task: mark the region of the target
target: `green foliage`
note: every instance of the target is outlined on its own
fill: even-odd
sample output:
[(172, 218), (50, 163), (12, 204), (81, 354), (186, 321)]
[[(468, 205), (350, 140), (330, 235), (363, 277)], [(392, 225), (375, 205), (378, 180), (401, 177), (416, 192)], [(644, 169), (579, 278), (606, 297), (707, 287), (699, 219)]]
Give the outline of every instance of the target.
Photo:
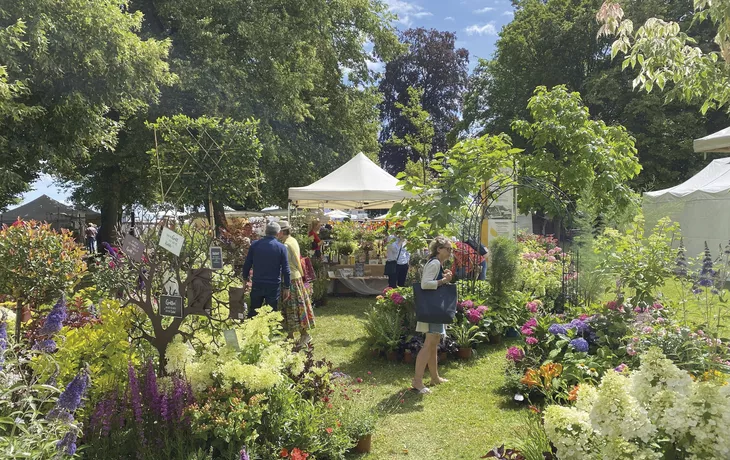
[(54, 374), (60, 385), (64, 386), (72, 380), (81, 368), (87, 366), (94, 384), (89, 399), (96, 401), (97, 397), (116, 388), (118, 384), (126, 379), (128, 362), (139, 364), (140, 360), (129, 340), (129, 335), (133, 314), (131, 308), (122, 308), (119, 301), (106, 299), (100, 302), (97, 308), (100, 321), (95, 323), (87, 323), (81, 327), (73, 328), (66, 326), (56, 335), (56, 340), (62, 342), (63, 346), (52, 357), (48, 355), (38, 355), (33, 362), (33, 367), (38, 375), (47, 378)]
[[(259, 168), (261, 148), (257, 133), (257, 123), (252, 120), (242, 122), (205, 116), (193, 119), (183, 115), (176, 115), (171, 118), (162, 117), (148, 126), (158, 134), (160, 142), (151, 153), (153, 166), (158, 164), (162, 189), (159, 198), (162, 202), (172, 202), (189, 205), (207, 204), (209, 195), (215, 201), (227, 203), (242, 203), (249, 199), (259, 199), (259, 186), (263, 182)], [(177, 180), (182, 176), (185, 180)]]
[[(542, 86), (535, 89), (534, 95), (527, 104), (533, 121), (519, 120), (513, 123), (513, 129), (530, 142), (531, 148), (518, 159), (524, 175), (543, 179), (567, 194), (574, 203), (587, 187), (591, 187), (597, 211), (608, 214), (610, 210), (621, 210), (629, 206), (635, 198), (627, 182), (640, 172), (641, 167), (636, 156), (635, 141), (622, 126), (609, 126), (605, 122), (593, 120), (578, 93), (571, 92), (563, 85), (550, 90)], [(541, 193), (529, 190), (521, 191), (519, 196), (520, 208), (524, 210), (538, 209), (554, 217), (563, 217), (560, 210)]]
[(445, 153), (436, 153), (430, 167), (437, 175), (436, 179), (423, 183), (423, 178), (399, 174), (400, 184), (405, 190), (414, 194), (414, 198), (394, 205), (390, 212), (404, 223), (409, 251), (414, 252), (426, 246), (428, 238), (441, 234), (455, 234), (457, 230), (455, 217), (461, 212), (462, 207), (472, 200), (489, 181), (502, 177), (499, 169), (511, 166), (510, 156), (520, 152), (520, 149), (512, 149), (510, 139), (506, 135), (492, 136), (486, 135), (480, 138), (464, 140)]
[(414, 173), (413, 166), (420, 166), (417, 176), (422, 176), (423, 183), (427, 183), (428, 165), (432, 156), (433, 142), (435, 134), (433, 122), (428, 112), (422, 108), (421, 102), (425, 91), (419, 88), (410, 87), (407, 89), (408, 95), (408, 104), (403, 104), (399, 102), (395, 103), (395, 107), (401, 111), (401, 116), (412, 125), (413, 132), (408, 132), (402, 138), (395, 134), (388, 140), (389, 144), (405, 149), (408, 159), (406, 166), (406, 173)]
[(3, 226), (0, 230), (0, 291), (11, 296), (16, 300), (34, 307), (49, 302), (58, 297), (59, 292), (65, 292), (77, 283), (87, 267), (82, 258), (83, 250), (76, 243), (70, 232), (63, 230), (59, 233), (53, 229), (50, 224), (33, 221), (18, 221), (10, 226)]
[(488, 274), (490, 283), (492, 287), (492, 297), (498, 301), (505, 299), (508, 292), (512, 290), (517, 286), (519, 265), (520, 249), (516, 242), (508, 238), (502, 237), (498, 237), (493, 239), (490, 243), (490, 265)]
[(615, 279), (617, 288), (617, 297), (622, 298), (627, 289), (633, 294), (632, 303), (651, 302), (658, 291), (672, 275), (675, 252), (672, 248), (673, 243), (679, 236), (679, 226), (666, 218), (661, 219), (653, 229), (651, 235), (645, 236), (643, 226), (643, 216), (638, 216), (624, 234), (610, 227), (598, 238), (594, 251), (601, 256), (600, 269)]
[(403, 331), (403, 317), (400, 312), (394, 309), (380, 308), (376, 307), (365, 314), (366, 318), (364, 326), (367, 334), (369, 343), (372, 349), (385, 351), (387, 352), (394, 351), (398, 348)]
[(453, 339), (457, 346), (461, 348), (472, 348), (472, 346), (486, 339), (486, 334), (480, 330), (479, 326), (471, 324), (466, 321), (461, 321), (460, 323), (454, 324), (448, 326), (448, 333)]

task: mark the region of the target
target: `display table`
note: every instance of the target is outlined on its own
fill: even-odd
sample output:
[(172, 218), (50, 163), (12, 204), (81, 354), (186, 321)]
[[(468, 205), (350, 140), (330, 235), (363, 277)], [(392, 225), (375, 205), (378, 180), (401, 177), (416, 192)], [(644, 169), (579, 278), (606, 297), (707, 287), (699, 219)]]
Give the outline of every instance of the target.
[(346, 294), (377, 295), (381, 294), (388, 285), (388, 277), (384, 275), (384, 264), (365, 264), (363, 267), (363, 276), (354, 276), (355, 265), (329, 265), (328, 270), (331, 282), (331, 292), (334, 294)]

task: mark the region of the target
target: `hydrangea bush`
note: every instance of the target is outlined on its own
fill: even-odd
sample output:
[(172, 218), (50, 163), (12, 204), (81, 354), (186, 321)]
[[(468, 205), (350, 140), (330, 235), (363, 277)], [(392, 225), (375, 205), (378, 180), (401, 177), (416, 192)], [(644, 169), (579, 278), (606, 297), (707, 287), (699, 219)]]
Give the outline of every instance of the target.
[(640, 368), (632, 373), (611, 371), (605, 375), (597, 389), (586, 384), (579, 387), (575, 407), (552, 405), (545, 410), (545, 430), (552, 443), (557, 447), (559, 459), (567, 460), (581, 460), (589, 458), (617, 459), (624, 458), (657, 459), (671, 458), (708, 459), (730, 458), (730, 432), (726, 428), (730, 422), (730, 386), (693, 380), (689, 373), (680, 369), (657, 348), (651, 348), (642, 355)]

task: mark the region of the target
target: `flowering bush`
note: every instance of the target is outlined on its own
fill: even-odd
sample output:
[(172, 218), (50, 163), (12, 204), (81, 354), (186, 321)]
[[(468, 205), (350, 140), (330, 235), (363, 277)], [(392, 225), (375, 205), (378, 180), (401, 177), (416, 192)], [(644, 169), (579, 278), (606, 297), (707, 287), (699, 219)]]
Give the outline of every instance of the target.
[(373, 350), (392, 351), (404, 349), (411, 338), (409, 334), (414, 331), (416, 326), (414, 301), (412, 288), (403, 287), (394, 289), (387, 287), (381, 296), (377, 296), (375, 305), (371, 311), (366, 314), (366, 322), (365, 327), (369, 344)]
[(679, 369), (657, 349), (653, 347), (643, 355), (639, 369), (629, 375), (610, 372), (605, 375), (597, 389), (588, 385), (580, 385), (575, 407), (549, 406), (545, 412), (545, 429), (551, 441), (557, 448), (559, 458), (567, 460), (593, 458), (635, 458), (658, 459), (665, 458), (720, 459), (730, 457), (730, 433), (725, 428), (730, 421), (730, 387), (706, 382), (694, 382), (688, 373)]
[(523, 234), (518, 237), (520, 252), (519, 274), (522, 285), (520, 290), (536, 298), (543, 298), (547, 302), (552, 303), (561, 292), (563, 271), (562, 263), (570, 264), (567, 256), (558, 245), (558, 241), (554, 237), (529, 234)]

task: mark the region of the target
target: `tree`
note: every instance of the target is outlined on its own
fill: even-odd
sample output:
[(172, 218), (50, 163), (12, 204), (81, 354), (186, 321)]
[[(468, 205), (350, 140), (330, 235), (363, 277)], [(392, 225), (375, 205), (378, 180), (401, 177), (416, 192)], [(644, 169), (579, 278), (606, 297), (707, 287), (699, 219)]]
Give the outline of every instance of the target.
[(409, 88), (417, 88), (423, 91), (422, 107), (430, 115), (434, 130), (431, 152), (445, 152), (448, 148), (446, 136), (457, 123), (461, 109), (461, 99), (467, 80), (468, 50), (455, 47), (456, 37), (453, 33), (419, 28), (406, 30), (401, 36), (401, 40), (410, 47), (408, 52), (386, 64), (385, 76), (378, 86), (383, 98), (380, 108), (381, 131), (380, 136), (381, 147), (379, 156), (381, 165), (393, 174), (404, 170), (407, 160), (417, 160), (417, 154), (400, 145), (388, 144), (388, 140), (394, 137), (403, 139), (406, 135), (415, 133), (417, 129), (403, 112), (402, 107), (408, 106), (410, 98)]
[(605, 1), (595, 17), (603, 24), (598, 35), (616, 35), (617, 39), (612, 43), (611, 54), (613, 58), (620, 52), (627, 54), (622, 63), (622, 68), (639, 66), (639, 73), (632, 84), (650, 93), (655, 86), (664, 91), (666, 86), (667, 101), (677, 100), (700, 105), (703, 114), (712, 109), (724, 108), (730, 100), (730, 75), (727, 70), (730, 59), (730, 16), (726, 3), (706, 0), (694, 0), (695, 11), (683, 19), (685, 24), (708, 21), (716, 27), (713, 49), (709, 49), (687, 33), (683, 32), (679, 22), (651, 16), (634, 34), (633, 21), (624, 18), (624, 11), (620, 4), (613, 1)]
[[(158, 167), (161, 201), (179, 205), (198, 206), (202, 204), (209, 216), (209, 199), (216, 203), (244, 202), (251, 197), (258, 198), (262, 181), (259, 166), (261, 147), (256, 134), (257, 123), (251, 120), (239, 122), (228, 119), (224, 120), (205, 116), (193, 119), (180, 114), (170, 118), (162, 117), (149, 126), (160, 140), (158, 145), (152, 152), (152, 164)], [(216, 228), (227, 227), (224, 214), (222, 208), (216, 214)]]
[[(569, 92), (565, 86), (559, 86), (549, 90), (544, 87), (538, 87), (527, 105), (533, 121), (520, 120), (513, 122), (513, 129), (529, 142), (529, 149), (517, 158), (521, 174), (547, 181), (568, 195), (575, 203), (586, 188), (591, 188), (598, 212), (609, 215), (624, 209), (632, 203), (634, 195), (627, 183), (642, 170), (637, 158), (633, 139), (621, 125), (609, 126), (604, 122), (591, 119), (588, 109), (583, 105), (580, 95), (575, 92)], [(519, 197), (521, 210), (539, 210), (552, 217), (560, 219), (542, 194), (522, 189)], [(561, 225), (556, 225), (557, 233)]]
[[(126, 1), (99, 0), (59, 2), (52, 0), (18, 0), (0, 5), (0, 60), (4, 65), (10, 87), (3, 100), (10, 94), (17, 109), (12, 117), (4, 113), (0, 131), (2, 169), (12, 178), (15, 185), (9, 192), (18, 193), (43, 170), (67, 177), (75, 177), (77, 166), (92, 160), (96, 153), (113, 151), (127, 119), (158, 97), (161, 87), (174, 81), (166, 62), (170, 42), (149, 39), (144, 41), (136, 33), (141, 25), (142, 15), (128, 12)], [(0, 206), (7, 204), (9, 194), (4, 194)]]
[[(429, 114), (420, 106), (424, 91), (409, 86), (408, 90), (409, 100), (407, 105), (396, 103), (396, 108), (400, 109), (403, 116), (412, 126), (413, 132), (406, 133), (402, 139), (395, 134), (386, 144), (406, 149), (408, 159), (404, 170), (408, 175), (421, 175), (425, 184), (428, 179), (428, 166), (432, 153), (435, 131)], [(415, 161), (410, 159), (415, 157)]]

